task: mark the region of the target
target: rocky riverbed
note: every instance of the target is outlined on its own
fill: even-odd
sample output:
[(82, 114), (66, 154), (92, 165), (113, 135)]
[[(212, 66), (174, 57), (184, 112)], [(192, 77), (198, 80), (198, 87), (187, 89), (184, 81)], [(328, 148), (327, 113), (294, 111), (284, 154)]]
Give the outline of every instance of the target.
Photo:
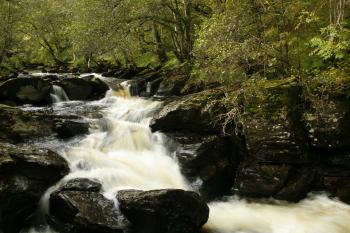
[[(220, 87), (204, 90), (181, 92), (185, 81), (176, 75), (173, 88), (159, 73), (151, 73), (131, 80), (122, 79), (109, 91), (106, 82), (114, 83), (113, 79), (98, 75), (84, 75), (50, 74), (30, 75), (8, 79), (0, 84), (0, 210), (0, 232), (16, 233), (23, 229), (45, 225), (61, 233), (86, 232), (123, 232), (127, 229), (132, 232), (153, 233), (187, 233), (200, 232), (203, 225), (209, 220), (206, 230), (216, 232), (236, 232), (242, 222), (236, 222), (236, 226), (230, 230), (217, 230), (219, 208), (227, 209), (232, 207), (225, 207), (215, 204), (209, 204), (215, 215), (210, 218), (207, 202), (222, 200), (233, 194), (257, 203), (268, 198), (299, 203), (311, 192), (326, 192), (330, 198), (337, 198), (345, 203), (350, 203), (350, 137), (348, 127), (350, 105), (346, 94), (330, 95), (320, 103), (315, 97), (317, 92), (310, 96), (294, 78), (281, 81), (261, 81), (254, 89), (233, 87), (229, 89)], [(53, 86), (60, 86), (70, 100), (53, 104)], [(163, 94), (162, 103), (154, 99), (129, 98), (133, 90), (146, 96)], [(344, 209), (343, 218), (350, 217), (345, 204), (335, 201), (330, 208), (340, 204)], [(347, 228), (338, 228), (334, 221), (334, 229), (344, 229), (329, 232), (346, 233)], [(147, 91), (147, 82), (155, 85), (151, 91)], [(120, 82), (126, 82), (123, 90)], [(243, 227), (243, 232), (252, 232)], [(266, 233), (281, 231), (260, 231)]]

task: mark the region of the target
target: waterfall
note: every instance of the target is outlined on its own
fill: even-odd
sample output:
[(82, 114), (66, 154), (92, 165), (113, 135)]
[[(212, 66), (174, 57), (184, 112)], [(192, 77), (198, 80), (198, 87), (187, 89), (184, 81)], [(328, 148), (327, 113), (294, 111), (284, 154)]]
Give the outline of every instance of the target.
[[(71, 179), (76, 178), (91, 178), (99, 181), (102, 185), (103, 194), (108, 198), (114, 198), (117, 191), (124, 189), (136, 189), (147, 190), (167, 188), (178, 188), (188, 190), (193, 190), (180, 171), (179, 165), (172, 157), (165, 147), (166, 139), (161, 133), (152, 133), (149, 126), (152, 115), (161, 106), (160, 102), (153, 101), (132, 97), (124, 97), (116, 96), (114, 91), (109, 91), (106, 97), (98, 103), (108, 106), (103, 112), (104, 117), (91, 128), (91, 133), (76, 146), (66, 149), (63, 155), (69, 163), (72, 172), (44, 195), (42, 202), (43, 211), (47, 211), (49, 193)], [(318, 194), (296, 204), (275, 201), (269, 203), (250, 203), (233, 196), (225, 201), (209, 203), (210, 209), (209, 221), (204, 227), (208, 232), (217, 233), (350, 233), (350, 207), (340, 202)], [(45, 233), (52, 232), (48, 227), (39, 231), (31, 229), (30, 233), (41, 232)]]
[(131, 80), (127, 80), (129, 81), (125, 81), (121, 83), (121, 86), (128, 92), (129, 96), (137, 96), (139, 94), (138, 85), (137, 81)]
[(64, 101), (69, 101), (69, 99), (66, 93), (62, 87), (56, 85), (52, 85), (51, 94), (50, 92), (51, 99), (53, 103), (56, 103)]

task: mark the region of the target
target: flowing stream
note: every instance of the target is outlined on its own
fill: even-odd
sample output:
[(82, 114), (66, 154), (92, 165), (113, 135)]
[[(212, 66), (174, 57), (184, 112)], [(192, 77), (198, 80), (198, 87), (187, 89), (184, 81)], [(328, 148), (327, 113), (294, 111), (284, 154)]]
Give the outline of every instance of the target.
[(53, 103), (56, 103), (65, 101), (69, 101), (69, 99), (66, 93), (62, 87), (55, 85), (53, 85), (52, 88), (50, 95)]
[[(161, 102), (154, 101), (118, 94), (111, 90), (104, 99), (90, 103), (76, 102), (71, 102), (55, 104), (53, 108), (56, 112), (62, 111), (66, 108), (90, 108), (99, 106), (103, 117), (97, 120), (92, 120), (90, 134), (80, 141), (63, 146), (63, 144), (55, 148), (69, 163), (72, 172), (62, 180), (54, 187), (50, 188), (42, 199), (41, 207), (43, 212), (48, 210), (48, 198), (50, 193), (68, 180), (75, 178), (89, 178), (97, 180), (102, 184), (104, 195), (108, 198), (113, 198), (118, 190), (127, 189), (136, 189), (147, 190), (167, 188), (177, 188), (189, 190), (194, 190), (181, 173), (178, 164), (166, 147), (166, 138), (160, 133), (152, 133), (149, 126), (152, 115), (161, 106)], [(219, 233), (350, 233), (350, 207), (336, 200), (329, 199), (326, 195), (319, 194), (312, 196), (297, 204), (292, 204), (284, 202), (271, 201), (267, 203), (250, 203), (236, 197), (230, 197), (225, 201), (209, 203), (210, 209), (210, 217), (208, 222), (204, 227), (208, 232)], [(54, 232), (48, 228), (40, 230), (30, 229), (29, 233), (42, 232)]]

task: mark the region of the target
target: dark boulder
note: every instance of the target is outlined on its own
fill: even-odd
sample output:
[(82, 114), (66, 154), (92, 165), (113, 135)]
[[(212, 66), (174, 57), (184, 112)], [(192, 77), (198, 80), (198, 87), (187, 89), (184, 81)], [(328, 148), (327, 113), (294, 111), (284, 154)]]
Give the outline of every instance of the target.
[(235, 183), (233, 190), (236, 193), (243, 196), (255, 198), (271, 197), (278, 193), (285, 185), (289, 176), (290, 170), (290, 166), (280, 165), (269, 165), (257, 164), (246, 162), (241, 164), (239, 168), (236, 176)]
[(98, 192), (101, 190), (102, 186), (101, 184), (94, 180), (92, 180), (85, 178), (77, 178), (70, 180), (65, 184), (61, 187), (59, 188), (58, 192), (65, 191), (83, 191), (94, 192)]
[(314, 167), (302, 167), (304, 168), (292, 169), (287, 181), (283, 188), (274, 196), (275, 198), (288, 201), (295, 202), (299, 201), (306, 197), (308, 193), (314, 189), (319, 179), (318, 169)]
[(91, 232), (100, 233), (122, 233), (125, 226), (121, 223), (120, 216), (115, 206), (113, 201), (106, 199), (103, 195), (98, 192), (98, 185), (95, 184), (79, 181), (81, 183), (73, 185), (69, 183), (61, 189), (51, 194), (50, 199), (50, 212), (48, 217), (48, 221), (51, 226), (58, 231), (64, 233), (75, 233), (84, 232), (93, 233)]
[(330, 192), (333, 196), (337, 197), (342, 201), (346, 203), (350, 204), (350, 177), (325, 177), (324, 180), (325, 189)]
[(100, 99), (104, 97), (105, 97), (106, 92), (109, 90), (109, 86), (104, 82), (100, 79), (95, 77), (96, 76), (87, 76), (89, 77), (84, 77), (85, 81), (86, 79), (90, 84), (92, 88), (92, 93), (89, 97), (89, 99)]
[(337, 150), (323, 149), (321, 150), (317, 150), (315, 153), (315, 157), (317, 156), (324, 165), (331, 167), (338, 167), (346, 169), (350, 171), (350, 151), (348, 150)]
[(237, 166), (243, 158), (242, 144), (233, 137), (212, 135), (199, 135), (187, 133), (176, 133), (174, 134), (167, 134), (176, 144), (175, 156), (179, 162), (182, 172), (191, 182), (197, 182), (200, 178), (200, 186), (199, 191), (206, 199), (210, 199), (222, 196), (228, 194), (233, 184)]
[(55, 122), (54, 130), (58, 135), (59, 138), (65, 139), (80, 135), (84, 135), (89, 133), (89, 125), (88, 123), (75, 120), (69, 120), (63, 119)]
[(35, 105), (48, 103), (50, 98), (49, 95), (50, 86), (49, 82), (44, 81), (43, 79), (39, 78), (27, 77), (29, 78), (16, 78), (8, 80), (0, 84), (0, 100), (7, 101), (13, 101), (19, 104), (33, 104)]
[(17, 233), (34, 213), (38, 205), (39, 200), (46, 190), (68, 173), (69, 170), (67, 162), (61, 157), (52, 151), (44, 149), (38, 149), (28, 145), (23, 145), (15, 146), (11, 144), (0, 143), (0, 228), (6, 233)]
[(125, 215), (132, 225), (132, 230), (139, 233), (190, 233), (199, 232), (202, 226), (207, 222), (209, 214), (209, 208), (199, 195), (193, 192), (178, 190), (158, 190), (148, 191), (128, 190), (118, 191), (117, 197), (120, 207), (121, 212)]
[(88, 100), (90, 95), (92, 95), (92, 88), (91, 83), (81, 78), (68, 78), (59, 82), (58, 85), (62, 87), (65, 91), (70, 100)]
[(76, 78), (72, 77), (66, 78), (57, 83), (57, 85), (61, 86), (65, 91), (70, 100), (94, 100), (103, 98), (109, 89), (108, 85), (98, 78), (94, 76), (86, 76), (88, 77), (80, 78)]
[(158, 112), (151, 123), (151, 127), (153, 131), (173, 132), (176, 131), (186, 130), (190, 132), (203, 133), (220, 133), (222, 130), (221, 124), (217, 124), (219, 119), (219, 115), (226, 112), (222, 99), (225, 97), (224, 91), (221, 89), (214, 89), (176, 99), (168, 103)]

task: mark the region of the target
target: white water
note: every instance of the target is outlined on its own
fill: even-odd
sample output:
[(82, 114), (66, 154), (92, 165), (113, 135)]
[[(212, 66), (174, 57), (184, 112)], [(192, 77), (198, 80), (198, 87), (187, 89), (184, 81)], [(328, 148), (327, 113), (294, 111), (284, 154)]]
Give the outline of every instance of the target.
[(72, 148), (63, 155), (68, 161), (72, 171), (65, 179), (70, 179), (80, 177), (85, 177), (97, 179), (102, 183), (103, 190), (106, 195), (112, 195), (118, 190), (132, 188), (146, 190), (165, 188), (173, 188), (190, 189), (180, 172), (179, 167), (169, 155), (164, 146), (162, 135), (157, 133), (153, 134), (148, 126), (153, 113), (160, 105), (160, 103), (136, 98), (125, 98), (114, 96), (111, 91), (106, 98), (101, 101), (104, 104), (109, 103), (110, 107), (104, 111), (104, 117), (103, 124), (80, 143), (78, 147)]
[(51, 94), (50, 94), (52, 102), (55, 103), (66, 101), (69, 101), (69, 99), (65, 91), (62, 87), (56, 85), (52, 85), (52, 87)]
[[(179, 166), (166, 149), (163, 135), (156, 133), (151, 133), (149, 123), (154, 111), (160, 107), (161, 103), (145, 100), (139, 98), (117, 97), (111, 90), (105, 98), (98, 103), (108, 106), (103, 112), (104, 116), (100, 123), (92, 127), (91, 132), (80, 144), (65, 151), (64, 156), (69, 162), (72, 172), (61, 181), (58, 186), (64, 184), (67, 180), (80, 177), (96, 179), (102, 184), (104, 195), (109, 198), (113, 198), (118, 190), (131, 188), (146, 190), (168, 188), (192, 189), (180, 172)], [(297, 204), (279, 203), (267, 204), (251, 203), (235, 198), (222, 202), (210, 203), (210, 217), (208, 222), (204, 227), (206, 231), (216, 233), (350, 233), (350, 207), (335, 200), (331, 200), (327, 196), (318, 195), (305, 200)], [(47, 208), (47, 201), (49, 191), (43, 199), (44, 207)], [(44, 228), (41, 232), (53, 232), (48, 228)], [(39, 232), (31, 229), (31, 233)]]

